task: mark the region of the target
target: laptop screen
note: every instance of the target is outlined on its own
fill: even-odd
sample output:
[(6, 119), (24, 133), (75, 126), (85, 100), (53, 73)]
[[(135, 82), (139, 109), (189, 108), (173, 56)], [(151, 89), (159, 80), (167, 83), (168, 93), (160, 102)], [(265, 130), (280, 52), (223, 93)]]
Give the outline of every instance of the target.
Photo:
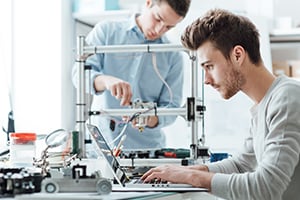
[(127, 176), (126, 175), (125, 171), (121, 168), (120, 164), (113, 154), (113, 152), (109, 146), (105, 139), (98, 128), (96, 126), (89, 124), (87, 124), (87, 127), (91, 135), (96, 146), (97, 153), (105, 158), (113, 171), (114, 174), (117, 181), (124, 186), (127, 181), (129, 180)]
[(120, 165), (117, 159), (113, 156), (113, 152), (98, 128), (93, 125), (87, 124), (87, 127), (92, 137), (98, 154), (103, 156), (106, 160), (109, 165), (109, 167), (114, 175), (116, 180), (122, 187), (116, 187), (112, 190), (117, 191), (136, 191), (140, 192), (145, 191), (163, 191), (172, 192), (203, 191), (208, 191), (204, 188), (198, 188), (190, 186), (192, 185), (182, 184), (159, 183), (153, 184), (126, 184), (126, 188), (124, 184), (130, 181), (124, 170)]

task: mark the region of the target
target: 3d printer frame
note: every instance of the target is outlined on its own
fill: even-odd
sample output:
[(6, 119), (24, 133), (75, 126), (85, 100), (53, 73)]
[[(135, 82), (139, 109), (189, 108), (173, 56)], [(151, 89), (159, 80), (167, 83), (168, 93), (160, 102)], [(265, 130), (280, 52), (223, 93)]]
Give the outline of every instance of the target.
[[(76, 122), (79, 134), (79, 153), (78, 158), (85, 158), (86, 156), (85, 142), (86, 130), (85, 124), (87, 119), (92, 111), (90, 111), (89, 100), (86, 94), (86, 82), (85, 73), (87, 69), (85, 65), (85, 62), (88, 57), (94, 54), (101, 53), (139, 52), (143, 52), (148, 53), (155, 52), (182, 51), (187, 53), (191, 62), (191, 97), (188, 97), (185, 106), (181, 108), (158, 108), (155, 110), (148, 112), (143, 112), (147, 109), (105, 109), (104, 111), (111, 116), (120, 116), (131, 115), (137, 112), (145, 113), (142, 115), (175, 115), (184, 117), (190, 123), (192, 135), (190, 149), (190, 158), (195, 159), (206, 154), (207, 149), (204, 145), (205, 141), (204, 126), (204, 113), (205, 109), (204, 102), (204, 89), (202, 86), (202, 98), (198, 98), (198, 70), (196, 52), (188, 50), (181, 45), (171, 44), (123, 45), (90, 46), (85, 45), (85, 36), (77, 36), (76, 59), (75, 63), (78, 68), (78, 82), (76, 104)], [(199, 126), (197, 124), (202, 121), (202, 133), (200, 138), (198, 139)]]

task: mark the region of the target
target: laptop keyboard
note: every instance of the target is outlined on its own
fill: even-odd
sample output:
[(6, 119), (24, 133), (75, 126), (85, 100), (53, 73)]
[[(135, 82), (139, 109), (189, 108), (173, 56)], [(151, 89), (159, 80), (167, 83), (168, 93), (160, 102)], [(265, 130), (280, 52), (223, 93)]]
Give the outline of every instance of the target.
[(144, 182), (143, 180), (139, 179), (134, 179), (129, 183), (136, 184), (165, 184), (169, 182), (165, 181), (160, 181), (156, 180), (156, 179), (149, 182)]
[(133, 184), (144, 184), (143, 180), (139, 179), (135, 179), (130, 182)]

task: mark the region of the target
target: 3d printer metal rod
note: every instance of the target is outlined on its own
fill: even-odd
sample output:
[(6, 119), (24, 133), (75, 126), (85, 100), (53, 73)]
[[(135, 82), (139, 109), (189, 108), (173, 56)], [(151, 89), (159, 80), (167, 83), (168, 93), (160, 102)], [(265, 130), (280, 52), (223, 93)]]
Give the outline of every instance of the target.
[(103, 53), (118, 53), (127, 52), (125, 53), (132, 52), (154, 52), (183, 51), (188, 51), (182, 45), (176, 44), (149, 44), (147, 45), (116, 45), (96, 46), (88, 46), (84, 47), (84, 52), (88, 54)]
[[(198, 69), (197, 64), (196, 53), (194, 52), (190, 52), (191, 54), (192, 62), (191, 63), (191, 96), (193, 97), (197, 97), (198, 95)], [(191, 152), (191, 158), (196, 160), (198, 157), (198, 122), (196, 121), (192, 121), (191, 126), (192, 137), (191, 138), (191, 149), (190, 154)], [(196, 113), (196, 108), (194, 108), (194, 113)]]
[[(178, 51), (191, 52), (179, 44), (154, 44), (136, 45), (138, 44), (130, 45), (90, 46), (84, 46), (84, 36), (79, 36), (77, 42), (77, 56), (76, 61), (78, 65), (79, 69), (79, 86), (77, 90), (77, 117), (76, 121), (79, 127), (80, 136), (79, 141), (80, 142), (79, 146), (81, 150), (81, 155), (78, 157), (85, 157), (86, 152), (85, 151), (84, 139), (85, 133), (85, 125), (84, 123), (87, 116), (87, 101), (85, 97), (85, 87), (84, 64), (87, 57), (93, 54), (100, 53), (115, 53), (142, 52), (146, 53), (159, 52), (171, 52)], [(192, 121), (192, 146), (193, 146), (191, 155), (192, 159), (197, 157), (197, 152), (196, 154), (198, 144), (197, 139), (198, 134), (198, 130), (197, 121)], [(186, 108), (179, 109), (165, 108), (167, 110), (164, 111), (160, 109), (155, 111), (160, 113), (158, 115), (174, 115), (187, 116)], [(196, 69), (196, 60), (192, 60), (192, 92), (192, 97), (197, 97), (197, 87), (194, 85), (197, 84), (198, 74)], [(120, 115), (124, 116), (123, 111), (117, 110), (104, 110), (111, 115), (115, 115), (119, 113)], [(153, 115), (154, 111), (148, 112), (149, 115)], [(147, 114), (141, 112), (144, 112), (140, 110), (141, 114)], [(128, 113), (128, 110), (124, 111), (124, 112)], [(191, 56), (194, 57), (195, 55)]]
[(84, 48), (84, 37), (82, 36), (77, 38), (77, 52), (76, 63), (78, 67), (79, 73), (78, 82), (79, 80), (79, 85), (77, 89), (77, 94), (76, 107), (77, 111), (76, 116), (76, 122), (79, 129), (79, 134), (78, 139), (80, 150), (79, 156), (77, 157), (82, 158), (86, 157), (86, 153), (84, 141), (85, 141), (85, 132), (86, 134), (85, 127), (85, 122), (87, 110), (87, 103), (85, 95), (86, 94), (85, 90), (85, 86), (84, 65), (85, 59), (82, 55), (84, 54), (83, 46)]
[(187, 114), (186, 108), (157, 108), (155, 112), (154, 108), (153, 110), (145, 109), (135, 109), (129, 108), (131, 109), (104, 109), (100, 111), (100, 115), (120, 116), (128, 116), (133, 115), (136, 113), (141, 113), (141, 116), (153, 116), (157, 114), (159, 116), (169, 116), (173, 115), (185, 117)]

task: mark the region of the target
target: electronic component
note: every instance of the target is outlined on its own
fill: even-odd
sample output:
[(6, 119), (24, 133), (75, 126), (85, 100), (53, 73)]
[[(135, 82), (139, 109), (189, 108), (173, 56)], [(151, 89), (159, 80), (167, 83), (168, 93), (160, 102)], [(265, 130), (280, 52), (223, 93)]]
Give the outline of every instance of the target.
[(62, 170), (54, 170), (49, 172), (50, 177), (45, 178), (42, 182), (42, 192), (48, 193), (67, 192), (96, 192), (99, 194), (109, 194), (112, 190), (112, 181), (106, 178), (102, 178), (100, 171), (97, 171), (89, 176), (87, 175), (86, 170), (86, 165), (80, 165), (78, 164), (72, 167), (63, 168)]
[[(156, 103), (152, 102), (143, 102), (138, 99), (131, 103), (133, 104), (131, 105), (133, 109), (145, 109), (145, 107), (149, 111), (153, 109), (156, 109)], [(136, 118), (136, 124), (135, 124), (138, 128), (139, 131), (142, 132), (147, 124), (148, 116), (142, 115), (140, 115), (145, 113), (140, 113)]]
[(1, 168), (0, 171), (0, 197), (9, 197), (13, 196), (17, 194), (32, 193), (41, 191), (41, 183), (44, 177), (43, 177), (41, 173), (37, 172), (32, 172), (23, 168)]

